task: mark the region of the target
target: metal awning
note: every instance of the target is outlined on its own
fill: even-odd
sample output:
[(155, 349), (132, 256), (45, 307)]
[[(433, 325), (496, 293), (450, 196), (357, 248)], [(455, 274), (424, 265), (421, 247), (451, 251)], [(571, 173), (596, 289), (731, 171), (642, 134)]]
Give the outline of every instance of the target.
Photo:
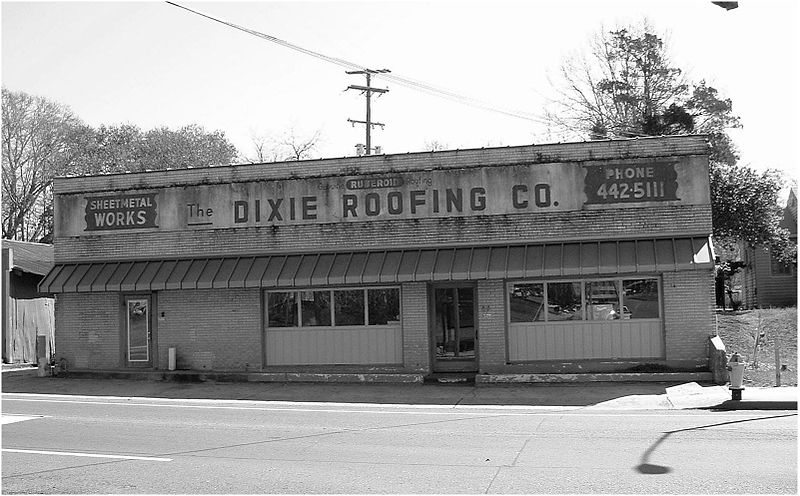
[(267, 288), (391, 283), (415, 281), (455, 281), (489, 279), (548, 278), (571, 276), (666, 272), (713, 268), (713, 256), (710, 239), (703, 237), (556, 243), (477, 247), (431, 248), (271, 255), (255, 256), (57, 264), (40, 283), (39, 290), (44, 293), (146, 291), (181, 289), (235, 288)]

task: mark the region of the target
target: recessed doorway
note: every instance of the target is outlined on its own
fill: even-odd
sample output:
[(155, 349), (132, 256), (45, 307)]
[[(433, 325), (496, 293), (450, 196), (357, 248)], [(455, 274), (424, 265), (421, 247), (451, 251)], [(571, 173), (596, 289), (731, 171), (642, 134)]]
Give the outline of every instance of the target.
[(477, 352), (478, 332), (475, 313), (475, 288), (470, 285), (459, 285), (457, 286), (434, 286), (433, 291), (433, 300), (431, 320), (433, 367), (433, 372), (477, 372)]

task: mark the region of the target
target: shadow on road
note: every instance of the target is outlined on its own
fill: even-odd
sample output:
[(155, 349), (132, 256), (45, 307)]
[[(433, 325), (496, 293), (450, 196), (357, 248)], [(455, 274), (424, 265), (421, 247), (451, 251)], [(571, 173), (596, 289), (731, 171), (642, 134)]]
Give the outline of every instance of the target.
[(726, 425), (778, 418), (796, 416), (797, 413), (790, 414), (778, 415), (767, 417), (762, 417), (723, 422), (675, 430), (666, 432), (643, 453), (639, 465), (635, 467), (635, 470), (642, 474), (653, 475), (658, 475), (670, 473), (673, 469), (671, 467), (649, 463), (649, 460), (654, 451), (672, 435), (677, 433)]

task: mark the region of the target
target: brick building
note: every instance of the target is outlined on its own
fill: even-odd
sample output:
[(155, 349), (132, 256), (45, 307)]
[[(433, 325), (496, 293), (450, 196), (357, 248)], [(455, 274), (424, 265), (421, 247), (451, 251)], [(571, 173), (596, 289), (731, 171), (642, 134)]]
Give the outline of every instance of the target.
[(622, 371), (647, 365), (679, 371), (707, 371), (707, 338), (714, 333), (714, 288), (707, 141), (699, 136), (670, 137), (401, 154), (67, 178), (55, 180), (55, 267), (42, 283), (41, 290), (57, 294), (56, 325), (58, 359), (64, 358), (71, 370), (168, 369), (170, 349), (174, 349), (177, 369), (251, 373), (265, 380), (345, 377), (372, 380), (417, 380), (433, 372), (473, 372), (487, 378), (516, 374)]

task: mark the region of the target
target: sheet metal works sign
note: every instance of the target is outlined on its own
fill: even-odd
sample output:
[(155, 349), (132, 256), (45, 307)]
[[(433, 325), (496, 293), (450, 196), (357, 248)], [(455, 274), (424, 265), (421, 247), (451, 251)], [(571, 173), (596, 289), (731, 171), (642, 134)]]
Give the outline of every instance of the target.
[(673, 163), (654, 163), (643, 165), (607, 165), (586, 167), (587, 173), (585, 181), (585, 191), (587, 198), (586, 204), (602, 204), (665, 201), (678, 201), (677, 192), (678, 188), (677, 173)]
[(156, 193), (139, 194), (87, 197), (85, 214), (86, 226), (87, 231), (151, 228), (156, 227), (157, 210)]

